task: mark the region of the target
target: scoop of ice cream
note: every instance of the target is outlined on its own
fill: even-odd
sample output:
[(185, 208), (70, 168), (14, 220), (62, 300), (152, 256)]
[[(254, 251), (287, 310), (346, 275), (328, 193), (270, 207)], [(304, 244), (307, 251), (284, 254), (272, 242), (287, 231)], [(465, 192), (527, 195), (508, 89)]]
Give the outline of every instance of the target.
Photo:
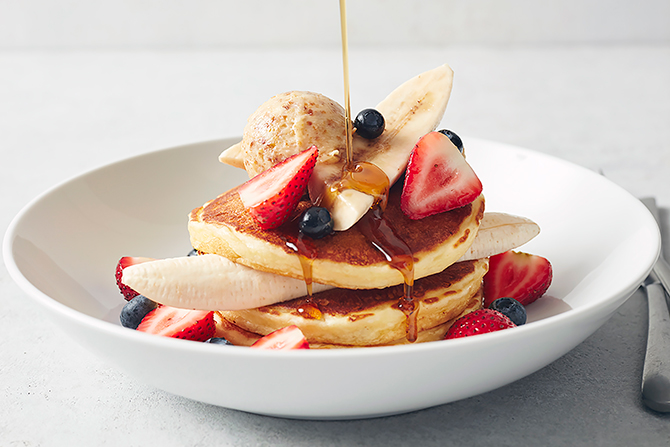
[(241, 144), (244, 166), (250, 177), (254, 176), (293, 155), (315, 145), (319, 151), (319, 163), (336, 163), (345, 156), (345, 111), (338, 103), (321, 94), (301, 91), (292, 91), (275, 96), (260, 106), (248, 119)]

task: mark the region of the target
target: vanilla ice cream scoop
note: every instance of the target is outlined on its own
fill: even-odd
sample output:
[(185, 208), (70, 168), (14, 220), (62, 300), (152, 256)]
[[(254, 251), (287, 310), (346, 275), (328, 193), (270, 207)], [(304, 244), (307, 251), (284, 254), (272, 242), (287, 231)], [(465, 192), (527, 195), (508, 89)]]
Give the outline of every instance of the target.
[(313, 145), (319, 149), (319, 163), (338, 163), (342, 157), (346, 157), (345, 149), (345, 111), (338, 103), (321, 94), (302, 91), (291, 91), (275, 96), (260, 106), (248, 119), (240, 149), (246, 171), (251, 178), (292, 155), (307, 149)]

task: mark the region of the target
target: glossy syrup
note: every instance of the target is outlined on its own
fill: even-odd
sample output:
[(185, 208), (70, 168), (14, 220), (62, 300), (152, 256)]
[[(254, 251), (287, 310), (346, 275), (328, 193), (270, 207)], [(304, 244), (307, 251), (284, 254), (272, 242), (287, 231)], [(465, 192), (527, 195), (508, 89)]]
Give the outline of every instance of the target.
[[(347, 27), (346, 20), (346, 0), (340, 0), (340, 16), (341, 26), (345, 105), (346, 159), (340, 180), (334, 182), (318, 200), (320, 206), (330, 207), (339, 193), (347, 189), (353, 189), (373, 196), (374, 200), (371, 210), (362, 217), (357, 226), (368, 241), (383, 254), (390, 266), (401, 273), (404, 281), (404, 293), (395, 306), (405, 314), (407, 327), (407, 341), (414, 342), (417, 338), (417, 321), (418, 309), (413, 299), (414, 269), (414, 259), (412, 251), (396, 233), (392, 226), (384, 217), (389, 191), (389, 180), (385, 173), (375, 165), (367, 162), (353, 163), (353, 134), (350, 100)], [(304, 318), (323, 319), (323, 314), (316, 304), (311, 301), (312, 293), (312, 266), (317, 253), (314, 247), (299, 232), (296, 238), (286, 239), (286, 245), (296, 252), (299, 257), (308, 294), (306, 303), (298, 310)]]
[(298, 254), (299, 259), (303, 273), (303, 277), (307, 291), (307, 297), (302, 306), (296, 309), (302, 317), (308, 319), (317, 319), (319, 320), (323, 318), (323, 314), (316, 303), (312, 301), (312, 286), (313, 282), (312, 277), (312, 267), (314, 259), (317, 257), (317, 251), (314, 246), (310, 243), (309, 238), (305, 238), (299, 230), (296, 237), (285, 238), (285, 242), (286, 246)]
[(407, 245), (396, 233), (390, 224), (384, 217), (384, 212), (388, 198), (389, 180), (385, 173), (373, 164), (365, 162), (354, 164), (353, 159), (353, 133), (351, 116), (350, 97), (348, 51), (348, 38), (346, 16), (346, 0), (340, 0), (340, 18), (341, 26), (345, 105), (346, 151), (346, 161), (341, 180), (332, 185), (324, 199), (331, 204), (336, 195), (345, 189), (350, 188), (372, 195), (375, 199), (372, 209), (361, 219), (359, 227), (370, 243), (383, 254), (390, 266), (396, 269), (402, 274), (404, 281), (404, 293), (396, 305), (406, 316), (408, 341), (413, 342), (417, 340), (417, 320), (418, 310), (413, 298), (414, 268), (414, 260), (412, 251)]
[(346, 153), (346, 159), (345, 170), (351, 168), (353, 164), (353, 133), (351, 112), (350, 99), (349, 69), (348, 46), (348, 40), (346, 8), (346, 0), (339, 0), (340, 10), (341, 37), (343, 64), (344, 93), (345, 107)]

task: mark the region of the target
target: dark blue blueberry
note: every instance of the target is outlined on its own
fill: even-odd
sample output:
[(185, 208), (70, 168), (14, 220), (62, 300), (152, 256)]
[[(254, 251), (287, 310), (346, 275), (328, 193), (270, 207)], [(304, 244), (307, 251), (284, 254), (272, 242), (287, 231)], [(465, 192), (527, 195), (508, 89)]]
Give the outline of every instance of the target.
[(458, 149), (462, 154), (464, 150), (464, 147), (461, 139), (458, 135), (451, 131), (446, 129), (443, 129), (438, 131), (448, 137), (451, 141)]
[(188, 254), (187, 256), (189, 257), (194, 256), (198, 256), (199, 254), (197, 250), (196, 249), (192, 249)]
[(373, 139), (378, 137), (383, 133), (385, 126), (385, 120), (381, 113), (374, 109), (363, 109), (356, 117), (354, 121), (354, 126), (356, 129), (356, 133), (362, 137), (368, 139)]
[(218, 337), (214, 337), (205, 341), (206, 343), (215, 344), (228, 345), (232, 346), (233, 344), (224, 338)]
[(136, 329), (142, 320), (147, 314), (158, 306), (158, 303), (154, 302), (142, 295), (138, 295), (123, 306), (120, 316), (120, 321), (123, 326), (132, 329)]
[(525, 324), (527, 317), (526, 309), (523, 305), (513, 298), (499, 298), (491, 303), (489, 307), (490, 309), (495, 310), (507, 316), (514, 323), (518, 326)]
[(334, 222), (330, 214), (326, 208), (318, 207), (310, 207), (304, 214), (299, 224), (299, 228), (302, 233), (314, 239), (319, 239), (333, 232)]

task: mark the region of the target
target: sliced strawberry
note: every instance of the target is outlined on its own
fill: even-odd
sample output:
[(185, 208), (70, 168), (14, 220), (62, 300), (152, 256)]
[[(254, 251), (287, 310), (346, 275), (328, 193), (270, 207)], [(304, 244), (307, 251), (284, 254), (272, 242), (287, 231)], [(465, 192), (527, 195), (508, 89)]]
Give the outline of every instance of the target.
[(313, 146), (308, 149), (292, 156), (278, 164), (254, 177), (241, 186), (238, 190), (239, 195), (244, 205), (249, 211), (261, 228), (266, 229), (272, 229), (278, 227), (287, 220), (305, 191), (306, 186), (314, 168), (318, 153), (317, 147)]
[(145, 257), (122, 257), (117, 264), (115, 275), (117, 285), (120, 291), (128, 301), (140, 294), (134, 290), (126, 285), (122, 281), (122, 273), (125, 268), (129, 266), (146, 262), (155, 260), (156, 259)]
[(516, 326), (508, 317), (497, 311), (489, 309), (479, 309), (468, 314), (456, 320), (446, 333), (445, 339), (459, 338), (502, 330)]
[(551, 264), (547, 259), (537, 255), (512, 251), (508, 251), (491, 257), (489, 263), (489, 270), (483, 280), (484, 292), (484, 304), (486, 308), (496, 299), (505, 297), (515, 299), (525, 306), (531, 303), (543, 295), (551, 284), (553, 275)]
[(404, 213), (411, 219), (419, 219), (432, 215), (458, 208), (471, 202), (480, 195), (483, 189), (481, 182), (463, 156), (446, 135), (439, 132), (431, 132), (422, 137), (412, 150), (406, 171), (401, 201), (401, 207)]
[(291, 325), (275, 331), (257, 340), (251, 347), (252, 348), (271, 350), (282, 350), (305, 349), (309, 349), (309, 345), (302, 331), (296, 325)]
[(210, 338), (214, 335), (215, 330), (214, 311), (193, 310), (183, 309), (162, 305), (147, 314), (142, 320), (136, 330), (153, 334), (170, 337), (198, 341), (204, 341)]

